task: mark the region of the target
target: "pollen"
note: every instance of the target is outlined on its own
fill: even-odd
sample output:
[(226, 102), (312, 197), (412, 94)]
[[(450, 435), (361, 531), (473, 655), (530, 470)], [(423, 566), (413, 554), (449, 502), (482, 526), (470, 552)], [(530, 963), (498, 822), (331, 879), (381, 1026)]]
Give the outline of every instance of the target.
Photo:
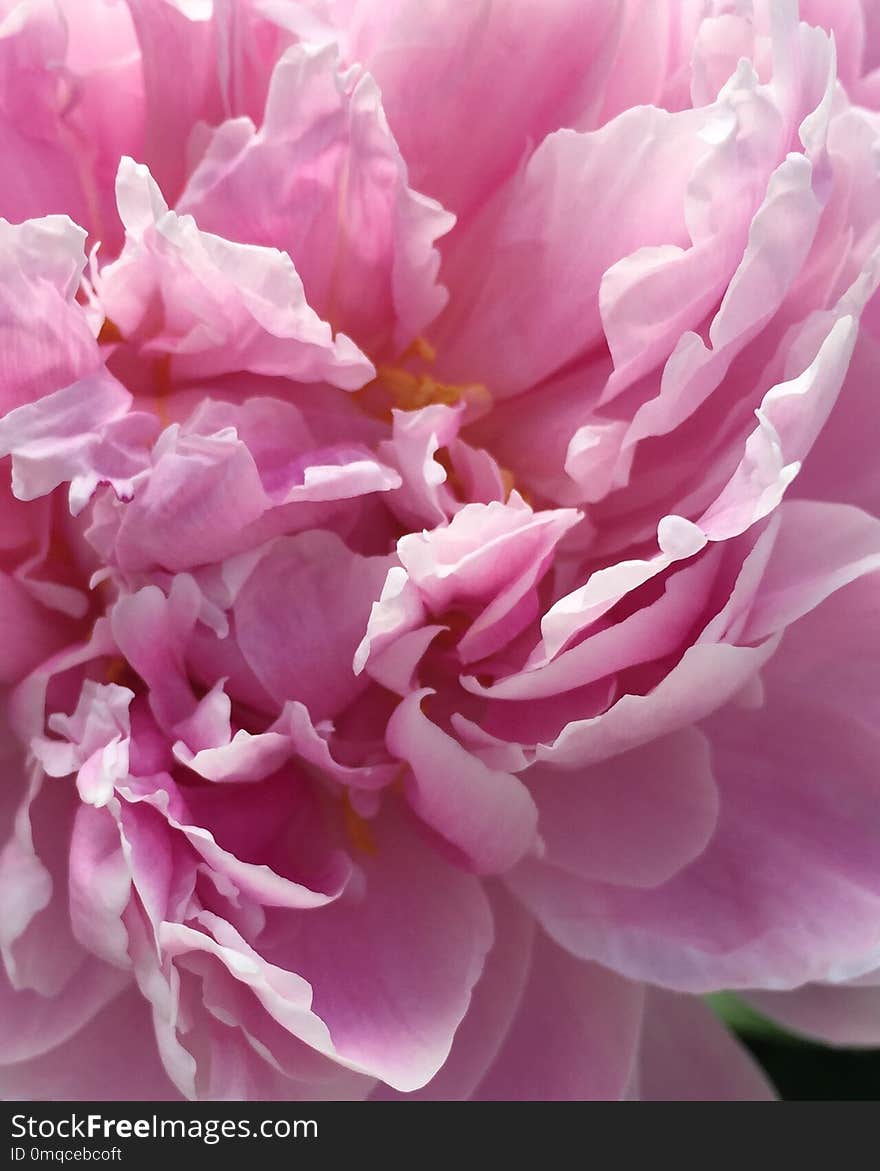
[(377, 378), (359, 393), (362, 402), (365, 407), (388, 417), (392, 408), (410, 412), (436, 403), (451, 406), (463, 402), (482, 411), (491, 405), (491, 395), (483, 383), (451, 383), (438, 378), (424, 367), (433, 365), (437, 356), (436, 349), (423, 337), (417, 337), (401, 355), (398, 363), (377, 365)]
[(487, 388), (480, 383), (456, 384), (438, 380), (428, 373), (415, 374), (402, 367), (390, 366), (380, 366), (377, 371), (377, 380), (392, 394), (396, 408), (404, 410), (416, 410), (426, 406), (435, 404), (454, 405), (462, 401), (475, 406), (485, 406), (492, 402)]

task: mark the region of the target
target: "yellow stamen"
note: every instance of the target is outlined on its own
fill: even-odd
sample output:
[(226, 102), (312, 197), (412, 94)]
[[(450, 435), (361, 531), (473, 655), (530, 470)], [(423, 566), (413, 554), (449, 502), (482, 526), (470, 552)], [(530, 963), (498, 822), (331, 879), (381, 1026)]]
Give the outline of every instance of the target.
[(126, 660), (121, 657), (115, 657), (109, 661), (108, 665), (105, 672), (105, 682), (122, 686), (126, 685), (126, 681), (130, 676), (130, 669)]
[[(482, 409), (491, 405), (491, 395), (482, 383), (447, 383), (426, 371), (415, 371), (409, 368), (410, 363), (430, 365), (437, 359), (436, 349), (423, 337), (419, 336), (403, 351), (397, 364), (377, 365), (377, 378), (357, 393), (365, 409), (390, 418), (390, 407), (406, 411), (417, 410), (432, 404), (454, 405), (460, 402)], [(382, 401), (382, 391), (385, 395), (385, 402)]]
[(403, 410), (416, 410), (432, 404), (454, 405), (460, 401), (477, 406), (487, 406), (491, 400), (487, 388), (482, 384), (456, 384), (443, 382), (428, 374), (416, 375), (401, 367), (381, 366), (377, 370), (377, 379), (392, 395), (397, 408)]
[(505, 496), (507, 500), (516, 486), (514, 475), (507, 467), (500, 466), (499, 469)]
[(416, 337), (404, 353), (404, 357), (417, 357), (429, 364), (433, 364), (436, 360), (437, 352), (435, 348), (427, 339), (420, 335)]
[(342, 800), (343, 824), (350, 843), (354, 849), (370, 856), (376, 856), (378, 852), (374, 838), (368, 822), (357, 813), (352, 804), (348, 791), (343, 791)]
[(101, 345), (115, 344), (123, 341), (123, 336), (118, 326), (110, 318), (106, 318), (103, 322), (97, 338), (98, 343)]
[(446, 471), (446, 485), (459, 500), (464, 500), (466, 495), (464, 486), (454, 467), (449, 449), (441, 446), (434, 454), (434, 460)]

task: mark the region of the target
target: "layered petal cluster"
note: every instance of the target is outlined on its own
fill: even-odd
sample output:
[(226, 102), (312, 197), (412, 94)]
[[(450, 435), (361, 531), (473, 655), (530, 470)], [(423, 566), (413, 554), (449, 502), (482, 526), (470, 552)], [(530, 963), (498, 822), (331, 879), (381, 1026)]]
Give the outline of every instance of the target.
[(388, 0), (0, 0), (0, 137), (15, 172), (0, 193), (0, 626), (4, 784), (0, 801), (0, 1085), (3, 1097), (242, 1099), (772, 1097), (768, 1082), (695, 994), (734, 988), (792, 1028), (837, 1042), (877, 1044), (876, 972), (880, 969), (880, 493), (874, 469), (880, 348), (880, 105), (873, 12), (857, 3), (499, 0), (478, 4)]

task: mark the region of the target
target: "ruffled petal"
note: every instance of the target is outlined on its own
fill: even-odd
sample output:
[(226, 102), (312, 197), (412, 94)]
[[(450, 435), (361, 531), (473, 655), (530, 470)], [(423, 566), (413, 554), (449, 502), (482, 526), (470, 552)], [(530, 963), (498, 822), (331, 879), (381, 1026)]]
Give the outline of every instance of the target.
[(433, 241), (451, 228), (455, 218), (408, 186), (406, 167), (387, 126), (375, 82), (356, 68), (340, 74), (335, 47), (290, 49), (275, 68), (260, 130), (243, 121), (229, 121), (214, 133), (178, 204), (179, 211), (193, 214), (203, 228), (232, 240), (281, 248), (291, 256), (313, 307), (372, 355), (401, 351), (443, 309), (446, 291), (436, 281), (440, 258)]
[(300, 279), (289, 257), (275, 249), (235, 243), (199, 230), (192, 218), (170, 211), (147, 168), (123, 158), (117, 180), (119, 211), (126, 230), (126, 244), (119, 259), (102, 271), (96, 293), (105, 312), (125, 338), (140, 344), (145, 354), (173, 358), (167, 378), (190, 378), (244, 371), (266, 375), (281, 375), (302, 382), (327, 381), (350, 390), (365, 384), (374, 373), (372, 365), (344, 333), (334, 337), (330, 327), (308, 305)]
[[(721, 796), (717, 829), (700, 857), (657, 888), (639, 892), (604, 883), (587, 884), (558, 872), (543, 877), (535, 873), (516, 886), (554, 936), (575, 952), (613, 965), (619, 970), (680, 989), (707, 990), (723, 987), (789, 988), (807, 981), (845, 979), (876, 967), (880, 948), (876, 925), (878, 898), (876, 835), (876, 690), (871, 683), (878, 630), (876, 572), (868, 573), (846, 586), (846, 574), (826, 568), (828, 588), (839, 590), (788, 628), (779, 650), (763, 668), (758, 689), (701, 723), (711, 748), (713, 773)], [(795, 617), (804, 598), (788, 589)]]

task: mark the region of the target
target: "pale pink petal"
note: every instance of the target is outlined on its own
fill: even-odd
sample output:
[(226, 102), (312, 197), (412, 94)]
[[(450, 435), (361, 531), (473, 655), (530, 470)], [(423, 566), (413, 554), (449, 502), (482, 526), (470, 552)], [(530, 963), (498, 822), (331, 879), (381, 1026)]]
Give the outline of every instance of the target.
[(0, 684), (5, 685), (16, 683), (61, 645), (74, 635), (74, 626), (62, 616), (39, 604), (23, 584), (7, 574), (0, 572), (0, 643), (3, 647), (3, 657), (0, 663)]
[(541, 934), (535, 936), (529, 977), (508, 1036), (493, 1064), (472, 1097), (479, 1100), (621, 1100), (629, 1082), (638, 1042), (643, 993), (640, 987), (594, 964), (577, 961)]
[(459, 652), (463, 662), (473, 661), (496, 650), (517, 635), (538, 610), (534, 589), (548, 569), (554, 549), (581, 517), (575, 510), (534, 511), (514, 492), (507, 501), (465, 505), (448, 523), (428, 532), (408, 534), (398, 542), (398, 557), (431, 613), (440, 617), (448, 609), (476, 610), (476, 617), (459, 642)]
[[(376, 492), (389, 492), (400, 486), (400, 475), (377, 460), (366, 446), (341, 442), (329, 448), (319, 444), (294, 406), (275, 399), (252, 399), (235, 409), (207, 403), (181, 428), (174, 424), (163, 433), (152, 454), (152, 465), (139, 482), (133, 499), (119, 512), (112, 547), (105, 552), (126, 572), (157, 566), (177, 572), (230, 558), (279, 534), (314, 527), (332, 527), (337, 510), (333, 505)], [(103, 546), (107, 541), (107, 529), (99, 535)]]
[(837, 590), (880, 568), (880, 521), (852, 506), (798, 500), (787, 502), (780, 511), (780, 522), (772, 553), (740, 637), (745, 641), (756, 641), (807, 614)]
[(207, 1012), (200, 1026), (205, 1040), (196, 1081), (196, 1099), (202, 1101), (296, 1101), (359, 1101), (366, 1097), (374, 1083), (371, 1079), (326, 1059), (319, 1063), (302, 1045), (296, 1047), (288, 1033), (264, 1013), (261, 1030), (256, 1028), (238, 1000), (235, 1004), (235, 1016), (244, 1019), (243, 1024), (226, 1025), (229, 1014), (226, 1003), (213, 1004), (213, 987), (203, 992)]
[[(529, 148), (558, 127), (596, 119), (603, 99), (603, 86), (612, 73), (620, 26), (621, 4), (551, 0), (543, 5), (539, 22), (529, 0), (516, 0), (490, 9), (444, 2), (425, 4), (415, 0), (355, 0), (340, 7), (336, 15), (347, 60), (365, 62), (379, 83), (391, 126), (411, 167), (414, 184), (461, 215), (471, 214), (486, 196), (514, 171)], [(468, 127), (469, 150), (460, 150), (461, 128)], [(634, 84), (639, 89), (638, 69), (632, 69)], [(635, 100), (652, 100), (650, 93)]]
[(453, 494), (447, 482), (447, 471), (436, 459), (437, 452), (455, 440), (461, 427), (461, 408), (435, 404), (415, 411), (393, 411), (393, 436), (381, 444), (378, 451), (401, 473), (404, 491), (390, 501), (391, 506), (408, 528), (431, 527), (446, 521), (454, 510)]
[(171, 201), (176, 200), (198, 155), (204, 149), (208, 128), (240, 115), (258, 119), (262, 114), (273, 66), (290, 42), (301, 37), (327, 39), (326, 25), (313, 5), (267, 0), (124, 0), (132, 14), (140, 52), (145, 108), (145, 159)]
[(5, 4), (0, 15), (0, 150), (5, 158), (15, 159), (15, 165), (6, 167), (0, 206), (0, 214), (14, 222), (64, 212), (82, 223), (88, 222), (89, 200), (83, 184), (88, 172), (80, 167), (64, 124), (64, 115), (70, 99), (70, 83), (58, 65), (64, 61), (67, 45), (65, 24), (58, 6), (48, 0), (32, 0), (28, 3)]
[(222, 120), (223, 110), (212, 11), (213, 5), (185, 0), (125, 0), (131, 13), (140, 52), (145, 111), (144, 142), (147, 160), (163, 189), (173, 199), (185, 183), (186, 159), (192, 128), (201, 120), (213, 122)]
[(549, 662), (543, 661), (546, 644), (539, 646), (522, 672), (512, 672), (488, 686), (480, 685), (476, 679), (464, 677), (461, 683), (476, 694), (499, 700), (510, 699), (516, 700), (546, 698), (590, 684), (627, 668), (675, 653), (684, 644), (696, 618), (709, 604), (718, 573), (720, 557), (716, 551), (711, 551), (668, 577), (660, 597), (638, 609), (630, 616), (588, 635), (584, 640), (569, 649), (563, 649)]
[[(344, 853), (321, 847), (317, 826), (321, 820), (309, 796), (294, 774), (249, 790), (250, 817), (243, 818), (239, 812), (240, 796), (227, 786), (187, 792), (179, 790), (168, 777), (157, 788), (144, 791), (137, 783), (120, 790), (129, 807), (121, 812), (125, 836), (132, 840), (154, 833), (155, 820), (148, 811), (156, 809), (172, 831), (178, 831), (213, 873), (231, 882), (239, 895), (263, 907), (288, 907), (306, 909), (321, 907), (339, 897), (350, 877), (351, 867)], [(302, 826), (311, 815), (314, 840), (309, 844), (312, 857), (287, 857), (293, 832), (279, 829), (279, 819), (285, 814), (295, 826), (294, 813)], [(145, 866), (138, 874), (148, 879)]]
[(3, 1006), (0, 1034), (0, 1076), (8, 1088), (15, 1076), (8, 1068), (39, 1058), (72, 1039), (112, 1002), (129, 982), (127, 974), (96, 960), (91, 960), (78, 969), (61, 996), (45, 996), (33, 991), (14, 990), (0, 967), (0, 1002)]
[(606, 711), (598, 715), (568, 723), (551, 743), (537, 745), (537, 759), (568, 768), (604, 759), (696, 722), (723, 705), (743, 688), (773, 653), (777, 640), (770, 638), (755, 646), (739, 646), (719, 641), (689, 647), (680, 660), (647, 695), (629, 694), (622, 696)]
[[(876, 472), (876, 453), (880, 435), (880, 423), (874, 409), (876, 377), (880, 366), (880, 347), (864, 327), (860, 332), (840, 395), (831, 414), (790, 490), (793, 495), (814, 500), (830, 500), (857, 505), (880, 517), (880, 486)], [(846, 475), (841, 475), (840, 459), (845, 453)]]
[(100, 484), (108, 483), (121, 498), (133, 495), (135, 477), (147, 466), (149, 445), (158, 427), (153, 416), (129, 410), (133, 398), (104, 367), (95, 374), (9, 412), (0, 422), (0, 453), (13, 456), (13, 489), (18, 499), (31, 500), (47, 494), (64, 482), (69, 482), (70, 508), (75, 515), (83, 510)]
[(343, 333), (336, 336), (307, 303), (300, 278), (287, 255), (274, 249), (234, 243), (198, 229), (192, 218), (171, 212), (146, 167), (123, 158), (117, 180), (117, 196), (127, 242), (119, 259), (103, 270), (97, 291), (102, 307), (124, 336), (140, 343), (147, 354), (172, 356), (171, 376), (189, 378), (243, 371), (267, 375), (281, 374), (301, 382), (328, 381), (351, 391), (370, 379), (374, 367)]
[(261, 129), (245, 121), (229, 121), (216, 131), (179, 201), (178, 211), (193, 214), (203, 229), (243, 243), (275, 246), (289, 253), (304, 284), (309, 304), (372, 355), (402, 350), (441, 310), (447, 298), (436, 280), (440, 260), (433, 241), (450, 229), (455, 219), (434, 202), (408, 188), (406, 166), (389, 131), (374, 80), (357, 68), (340, 73), (336, 49), (299, 46), (288, 51), (274, 70)]
[(876, 870), (876, 690), (871, 683), (876, 666), (877, 573), (848, 585), (790, 627), (777, 654), (763, 667), (758, 706), (732, 704), (701, 724), (712, 750), (712, 768), (720, 793), (719, 825), (702, 856), (657, 889), (638, 892), (608, 885), (573, 882), (559, 874), (522, 892), (554, 936), (577, 953), (607, 962), (634, 977), (643, 976), (679, 989), (703, 990), (737, 986), (782, 989), (809, 981), (847, 978), (876, 967), (880, 944), (877, 930), (879, 889)]
[(129, 967), (128, 940), (122, 917), (132, 895), (131, 864), (114, 818), (105, 810), (83, 805), (76, 812), (71, 835), (69, 858), (69, 910), (73, 933), (81, 944), (95, 955), (123, 970)]
[[(684, 213), (684, 186), (697, 160), (708, 147), (698, 134), (707, 117), (696, 111), (674, 114), (644, 106), (628, 111), (601, 129), (583, 134), (560, 130), (546, 139), (498, 200), (471, 229), (473, 239), (461, 238), (448, 278), (453, 297), (435, 332), (444, 375), (454, 382), (477, 380), (486, 384), (494, 397), (502, 398), (527, 389), (604, 342), (597, 296), (603, 274), (615, 261), (648, 244), (688, 242)], [(573, 238), (557, 225), (579, 225)], [(657, 196), (645, 206), (643, 192), (649, 187)], [(638, 214), (626, 211), (629, 202), (640, 205)]]
[(95, 371), (99, 364), (98, 349), (84, 313), (74, 300), (86, 260), (83, 248), (86, 234), (65, 216), (52, 216), (15, 225), (0, 221), (0, 255), (5, 276), (0, 294), (0, 401), (4, 413), (64, 387)]
[(149, 686), (150, 705), (160, 725), (169, 730), (192, 715), (196, 707), (196, 699), (186, 674), (185, 657), (187, 642), (198, 617), (201, 600), (196, 582), (186, 574), (174, 578), (170, 594), (166, 597), (158, 587), (149, 585), (136, 593), (120, 597), (110, 613), (114, 639), (126, 660)]
[(758, 426), (747, 439), (742, 460), (719, 496), (698, 522), (711, 539), (722, 540), (738, 534), (776, 508), (831, 411), (843, 381), (856, 339), (857, 319), (847, 314), (837, 319), (810, 365), (799, 375), (772, 388), (765, 396), (757, 413)]

